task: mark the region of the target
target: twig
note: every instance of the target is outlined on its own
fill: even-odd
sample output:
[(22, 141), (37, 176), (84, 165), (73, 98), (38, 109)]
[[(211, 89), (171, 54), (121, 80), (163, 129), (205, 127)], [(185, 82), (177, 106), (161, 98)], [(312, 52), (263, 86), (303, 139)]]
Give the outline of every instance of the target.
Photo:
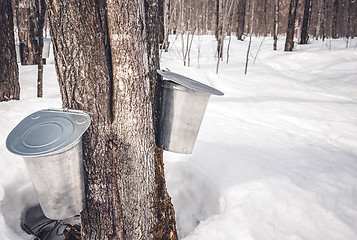
[(245, 69), (245, 73), (243, 74), (247, 74), (247, 73), (249, 58), (250, 49), (252, 40), (252, 34), (250, 34), (248, 46), (246, 60)]
[(49, 220), (45, 222), (38, 225), (33, 228), (34, 229), (38, 228), (38, 230), (36, 232), (38, 233), (42, 231), (45, 227), (53, 223), (54, 222), (56, 221), (54, 220)]
[(245, 68), (245, 73), (243, 74), (247, 74), (248, 64), (249, 60), (249, 56), (251, 45), (253, 32), (254, 14), (255, 1), (253, 1), (252, 13), (251, 20), (250, 32), (249, 41), (247, 52)]
[(46, 240), (51, 234), (54, 230), (55, 229), (56, 229), (61, 222), (61, 220), (57, 221), (56, 222), (56, 223), (53, 228), (49, 231), (43, 239), (44, 240)]
[(29, 227), (29, 225), (28, 227), (25, 223), (24, 226), (31, 234), (35, 236), (37, 240), (41, 240)]
[(265, 38), (264, 36), (263, 38), (258, 49), (256, 54), (254, 58), (253, 65), (255, 63), (259, 52), (260, 52), (261, 47)]

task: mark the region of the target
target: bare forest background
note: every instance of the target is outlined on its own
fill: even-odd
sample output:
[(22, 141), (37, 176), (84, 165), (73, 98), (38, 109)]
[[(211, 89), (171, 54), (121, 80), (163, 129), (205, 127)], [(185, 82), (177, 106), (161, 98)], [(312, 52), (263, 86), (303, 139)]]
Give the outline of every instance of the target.
[(308, 27), (308, 35), (316, 39), (335, 38), (348, 38), (356, 36), (357, 20), (357, 4), (355, 0), (302, 0), (298, 1), (284, 0), (211, 0), (160, 0), (164, 2), (164, 11), (161, 15), (164, 19), (167, 34), (214, 34), (219, 35), (221, 30), (225, 36), (235, 36), (240, 39), (251, 32), (255, 36), (273, 36), (274, 32), (274, 17), (278, 11), (278, 29), (277, 33), (280, 35), (286, 34), (288, 26), (289, 9), (291, 2), (297, 2), (296, 17), (294, 26), (296, 35), (299, 42), (303, 28), (304, 16)]
[[(194, 35), (215, 35), (217, 42), (217, 64), (216, 71), (218, 74), (219, 64), (223, 59), (223, 47), (224, 39), (229, 38), (226, 54), (228, 63), (230, 40), (232, 36), (242, 41), (248, 38), (250, 43), (252, 36), (269, 36), (274, 38), (273, 50), (277, 50), (277, 40), (279, 35), (287, 37), (286, 38), (284, 51), (292, 51), (295, 44), (306, 44), (313, 39), (318, 40), (341, 38), (346, 38), (346, 47), (348, 47), (350, 39), (356, 36), (357, 32), (357, 5), (356, 0), (249, 0), (160, 0), (161, 2), (161, 27), (160, 36), (161, 48), (168, 52), (168, 36), (172, 34), (181, 37), (183, 61), (184, 65), (190, 65), (190, 53)], [(250, 44), (248, 45), (245, 73), (247, 72)]]
[[(286, 37), (284, 51), (292, 51), (296, 44), (306, 44), (312, 40), (320, 40), (340, 38), (346, 39), (346, 47), (348, 47), (351, 39), (357, 35), (357, 0), (211, 0), (158, 0), (158, 19), (154, 29), (158, 34), (161, 50), (168, 51), (169, 46), (168, 35), (174, 35), (181, 38), (182, 57), (184, 66), (190, 66), (190, 54), (194, 37), (198, 35), (215, 35), (217, 42), (217, 50), (215, 56), (217, 60), (216, 72), (218, 73), (219, 65), (225, 55), (227, 63), (230, 54), (246, 54), (246, 62), (245, 73), (247, 73), (251, 38), (255, 36), (264, 36), (273, 37), (274, 41), (272, 49), (277, 50), (277, 37)], [(1, 55), (4, 60), (7, 56), (16, 57), (13, 47), (15, 43), (19, 48), (21, 65), (38, 65), (38, 97), (42, 96), (43, 65), (47, 60), (42, 58), (43, 37), (49, 37), (49, 25), (48, 14), (56, 14), (55, 2), (51, 0), (0, 0), (4, 8), (1, 9), (4, 23), (2, 35), (4, 50)], [(18, 73), (16, 61), (0, 60), (0, 64), (6, 73), (1, 80), (3, 84), (0, 101), (15, 99), (19, 99)], [(230, 53), (230, 41), (233, 36), (242, 41), (249, 39), (247, 53)], [(228, 38), (228, 46), (223, 46), (224, 40)], [(145, 5), (149, 5), (149, 1), (145, 1)], [(11, 30), (15, 26), (15, 33)], [(7, 52), (11, 50), (11, 55)]]
[[(295, 43), (306, 44), (309, 39), (344, 38), (348, 39), (353, 38), (357, 35), (357, 5), (356, 0), (159, 0), (159, 22), (157, 26), (160, 30), (159, 36), (162, 48), (168, 49), (168, 34), (185, 35), (187, 42), (187, 52), (193, 35), (215, 35), (219, 44), (226, 37), (234, 36), (243, 41), (248, 36), (270, 36), (287, 34), (289, 19), (289, 9), (292, 5), (297, 4), (294, 22), (293, 23)], [(39, 48), (33, 45), (38, 44), (39, 27), (45, 11), (45, 0), (11, 0), (14, 17), (14, 24), (18, 29), (19, 41), (24, 44), (22, 64), (30, 64), (39, 62), (35, 59)], [(45, 30), (49, 27), (47, 17), (45, 17)], [(27, 60), (31, 57), (35, 60)]]

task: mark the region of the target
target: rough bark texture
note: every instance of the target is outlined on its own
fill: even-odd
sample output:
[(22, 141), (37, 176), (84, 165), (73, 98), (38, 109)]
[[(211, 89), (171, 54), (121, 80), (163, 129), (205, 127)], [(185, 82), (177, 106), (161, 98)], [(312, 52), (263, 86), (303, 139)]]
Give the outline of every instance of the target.
[(245, 22), (246, 4), (246, 0), (239, 0), (238, 5), (238, 26), (236, 34), (238, 40), (245, 40), (243, 39), (244, 31)]
[[(217, 62), (219, 62), (221, 59), (223, 55), (223, 15), (223, 8), (224, 8), (223, 4), (223, 0), (218, 0), (217, 3), (217, 25), (217, 31), (216, 35), (217, 41)], [(217, 71), (218, 73), (218, 65), (219, 63), (217, 63), (216, 73)]]
[(285, 46), (284, 51), (292, 51), (294, 44), (293, 40), (294, 40), (295, 25), (296, 11), (298, 4), (298, 0), (292, 0), (290, 1), (289, 14), (288, 25), (286, 37)]
[(40, 5), (38, 6), (40, 7), (38, 19), (38, 46), (39, 50), (38, 55), (38, 61), (37, 59), (38, 65), (38, 71), (37, 90), (37, 97), (42, 97), (43, 95), (43, 69), (42, 52), (44, 43), (43, 42), (43, 31), (45, 19), (45, 10), (46, 12), (45, 5), (45, 0), (39, 0)]
[[(153, 234), (153, 239), (169, 239), (174, 240), (178, 239), (176, 228), (175, 214), (171, 199), (166, 189), (166, 185), (164, 173), (163, 152), (160, 148), (155, 147), (155, 180), (156, 186), (154, 202), (154, 213), (156, 221)], [(154, 128), (155, 136), (158, 136), (157, 132), (159, 124), (159, 120), (161, 105), (161, 87), (156, 70), (160, 68), (159, 57), (159, 44), (158, 31), (162, 31), (157, 28), (157, 20), (160, 14), (158, 10), (158, 0), (147, 0), (145, 3), (146, 14), (147, 52), (149, 70), (148, 74), (151, 84), (151, 94), (153, 106), (152, 116)]]
[(279, 0), (275, 0), (274, 3), (274, 35), (273, 50), (277, 50), (278, 31), (279, 23)]
[(0, 0), (0, 30), (0, 44), (1, 42), (0, 54), (0, 101), (8, 101), (14, 99), (19, 99), (20, 93), (19, 78), (18, 67), (16, 57), (14, 37), (14, 30), (12, 9), (10, 0)]
[(339, 11), (339, 7), (338, 0), (333, 0), (333, 8), (331, 28), (331, 35), (334, 39), (338, 38), (338, 20), (337, 22)]
[(326, 33), (325, 29), (326, 21), (326, 0), (321, 0), (319, 1), (318, 16), (318, 24), (316, 30), (316, 39), (321, 38), (324, 40), (325, 38)]
[(169, 35), (170, 23), (170, 15), (171, 7), (170, 0), (164, 0), (163, 15), (164, 13), (164, 38), (163, 49), (165, 49), (165, 52), (168, 52), (169, 43), (168, 39)]
[(39, 52), (37, 37), (38, 39), (38, 28), (39, 4), (38, 0), (15, 0), (15, 4), (17, 23), (18, 30), (19, 40), (21, 44), (20, 46), (21, 52), (21, 65), (38, 65), (38, 50)]
[[(154, 31), (158, 34), (159, 38), (159, 43), (162, 44), (164, 43), (165, 34), (164, 17), (164, 10), (165, 0), (155, 0), (156, 3), (155, 4), (156, 12), (158, 13), (156, 19), (156, 28), (158, 28), (158, 31)], [(147, 0), (145, 0), (145, 5), (147, 2), (151, 2), (153, 1)]]
[(307, 44), (309, 39), (308, 30), (309, 23), (310, 11), (310, 0), (305, 0), (304, 8), (304, 12), (302, 26), (301, 37), (300, 44)]
[[(145, 9), (144, 0), (126, 1), (77, 0), (73, 1), (58, 0), (48, 2), (48, 12), (50, 16), (51, 33), (56, 63), (56, 68), (63, 98), (63, 107), (86, 110), (91, 114), (92, 123), (83, 138), (86, 196), (86, 207), (82, 213), (82, 239), (151, 239), (161, 236), (165, 239), (177, 239), (173, 208), (167, 193), (163, 176), (162, 153), (155, 147), (155, 118), (156, 104), (153, 92), (157, 85), (153, 69), (158, 60), (151, 59), (152, 46), (147, 44), (149, 39), (147, 19), (152, 15), (146, 15), (148, 7), (157, 7), (156, 1), (147, 1)], [(164, 219), (164, 225), (159, 224)]]

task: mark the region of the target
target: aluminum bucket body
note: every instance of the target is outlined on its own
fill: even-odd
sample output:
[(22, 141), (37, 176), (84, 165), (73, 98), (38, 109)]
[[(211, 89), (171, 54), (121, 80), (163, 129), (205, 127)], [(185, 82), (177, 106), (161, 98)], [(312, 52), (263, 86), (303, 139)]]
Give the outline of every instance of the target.
[(82, 148), (82, 142), (80, 138), (74, 145), (69, 148), (55, 154), (36, 157), (24, 157), (24, 160), (41, 207), (46, 217), (58, 220), (69, 218), (78, 214), (81, 212), (85, 205), (85, 197), (83, 175)]
[(42, 59), (43, 58), (49, 58), (50, 51), (50, 47), (51, 39), (49, 38), (45, 38), (44, 36), (43, 41)]
[(188, 154), (192, 153), (199, 131), (208, 101), (211, 95), (223, 95), (223, 93), (211, 87), (175, 73), (161, 70), (157, 72), (163, 77), (162, 86), (162, 104), (157, 141), (158, 146), (168, 151), (179, 153)]
[(90, 122), (89, 115), (81, 111), (71, 110), (41, 110), (28, 116), (17, 125), (10, 133), (6, 141), (6, 145), (9, 151), (23, 157), (41, 207), (47, 218), (59, 220), (69, 218), (79, 214), (84, 207), (85, 201), (83, 171), (82, 148), (82, 135), (89, 126)]
[(166, 150), (174, 152), (187, 154), (192, 153), (194, 145), (196, 141), (200, 127), (205, 111), (210, 95), (192, 90), (186, 88), (170, 81), (163, 81), (163, 88), (162, 109), (161, 114), (159, 132), (159, 146)]

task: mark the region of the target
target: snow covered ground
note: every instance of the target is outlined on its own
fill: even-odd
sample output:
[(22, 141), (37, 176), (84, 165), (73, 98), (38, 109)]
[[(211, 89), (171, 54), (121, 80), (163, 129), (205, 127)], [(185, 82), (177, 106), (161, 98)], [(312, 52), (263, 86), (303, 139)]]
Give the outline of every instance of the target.
[[(309, 45), (298, 45), (293, 52), (283, 52), (284, 38), (278, 42), (278, 51), (272, 51), (272, 38), (253, 38), (248, 74), (244, 75), (245, 58), (248, 41), (231, 40), (229, 63), (225, 59), (220, 63), (219, 74), (215, 74), (216, 62), (215, 54), (216, 42), (212, 36), (195, 38), (192, 49), (190, 67), (183, 67), (180, 39), (171, 38), (170, 52), (162, 54), (161, 67), (206, 83), (224, 92), (225, 96), (211, 96), (193, 153), (188, 155), (165, 152), (165, 166), (168, 189), (175, 207), (180, 237), (186, 240), (223, 240), (227, 239), (248, 240), (298, 240), (302, 239), (347, 240), (357, 240), (357, 40), (353, 40), (347, 49), (345, 40), (312, 41)], [(32, 112), (46, 108), (57, 108), (61, 106), (59, 90), (57, 85), (53, 59), (44, 68), (44, 99), (36, 99), (36, 66), (20, 66), (21, 100), (0, 103), (0, 239), (32, 239), (20, 227), (21, 215), (29, 208), (38, 204), (22, 158), (9, 153), (5, 146), (6, 137), (15, 125)], [(256, 56), (261, 41), (262, 47)]]

